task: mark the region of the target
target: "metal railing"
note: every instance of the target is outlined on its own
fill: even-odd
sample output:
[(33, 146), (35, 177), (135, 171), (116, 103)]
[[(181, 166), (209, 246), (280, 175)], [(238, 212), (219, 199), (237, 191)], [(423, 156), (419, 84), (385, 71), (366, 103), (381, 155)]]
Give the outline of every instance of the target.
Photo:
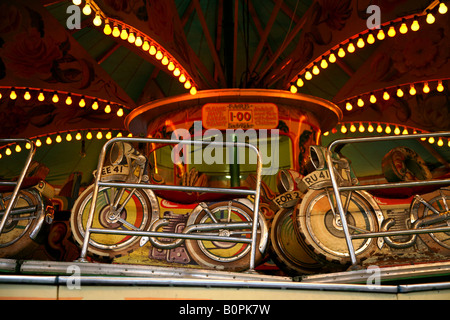
[[(87, 221), (84, 240), (79, 260), (81, 262), (87, 262), (86, 258), (89, 240), (91, 233), (106, 234), (115, 234), (135, 236), (158, 237), (203, 240), (237, 242), (247, 243), (251, 245), (250, 262), (249, 271), (253, 271), (255, 267), (256, 246), (257, 235), (260, 192), (262, 165), (261, 156), (259, 150), (252, 144), (236, 142), (217, 142), (190, 140), (177, 140), (146, 138), (122, 138), (114, 138), (106, 142), (102, 148), (99, 157), (97, 169), (96, 173), (101, 173), (106, 153), (108, 149), (113, 143), (121, 141), (134, 143), (175, 144), (198, 146), (207, 145), (213, 147), (224, 147), (247, 148), (252, 150), (256, 153), (257, 159), (256, 165), (257, 169), (256, 185), (255, 190), (220, 188), (199, 187), (185, 186), (161, 185), (145, 183), (105, 182), (101, 182), (101, 174), (96, 174), (92, 199)], [(226, 237), (222, 236), (200, 235), (174, 233), (139, 230), (124, 230), (102, 229), (92, 228), (95, 208), (100, 186), (109, 187), (121, 187), (142, 189), (196, 192), (205, 192), (230, 194), (250, 196), (254, 196), (253, 217), (251, 238)], [(239, 223), (240, 227), (248, 227), (247, 223)]]
[(2, 233), (7, 220), (16, 202), (18, 194), (33, 158), (36, 150), (35, 145), (31, 140), (18, 138), (16, 139), (0, 139), (0, 143), (7, 143), (5, 144), (15, 143), (17, 144), (22, 143), (29, 144), (30, 146), (29, 152), (24, 165), (21, 172), (16, 181), (0, 181), (0, 186), (15, 186), (12, 193), (11, 198), (0, 222), (0, 234)]
[(445, 184), (450, 184), (450, 179), (440, 179), (425, 181), (404, 182), (381, 184), (374, 184), (350, 186), (339, 186), (337, 182), (333, 164), (331, 156), (333, 148), (341, 144), (345, 144), (369, 142), (378, 142), (396, 140), (418, 139), (422, 138), (439, 137), (450, 137), (450, 132), (436, 132), (438, 133), (415, 134), (390, 136), (354, 138), (338, 139), (329, 144), (326, 155), (326, 159), (338, 210), (340, 215), (342, 225), (352, 265), (357, 265), (356, 256), (352, 241), (353, 239), (372, 238), (390, 236), (400, 235), (419, 234), (437, 232), (446, 232), (450, 231), (450, 227), (429, 228), (418, 230), (404, 230), (380, 232), (369, 232), (351, 235), (349, 231), (348, 225), (340, 195), (340, 191), (372, 190), (377, 189), (406, 187), (423, 186)]

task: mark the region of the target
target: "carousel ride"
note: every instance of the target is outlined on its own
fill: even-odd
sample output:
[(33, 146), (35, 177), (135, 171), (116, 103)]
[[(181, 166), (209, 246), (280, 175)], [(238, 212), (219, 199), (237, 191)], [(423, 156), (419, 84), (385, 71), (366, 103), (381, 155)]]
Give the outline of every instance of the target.
[(382, 268), (382, 279), (422, 275), (445, 276), (450, 268), (450, 200), (449, 181), (450, 137), (448, 77), (450, 71), (449, 26), (445, 1), (386, 2), (264, 1), (260, 7), (251, 1), (20, 1), (13, 3), (1, 0), (0, 51), (0, 109), (5, 121), (1, 135), (2, 212), (0, 224), (0, 260), (3, 272), (40, 273), (67, 273), (67, 265), (80, 265), (86, 274), (124, 274), (124, 268), (140, 275), (155, 274), (204, 275), (266, 281), (328, 282), (337, 277), (348, 282), (365, 282), (368, 267)]

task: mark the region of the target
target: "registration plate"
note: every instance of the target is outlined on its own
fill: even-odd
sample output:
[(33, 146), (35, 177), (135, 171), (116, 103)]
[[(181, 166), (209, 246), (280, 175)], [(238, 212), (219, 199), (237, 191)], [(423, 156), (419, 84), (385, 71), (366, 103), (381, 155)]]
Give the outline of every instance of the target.
[(319, 170), (311, 173), (304, 177), (302, 180), (307, 186), (309, 188), (314, 185), (325, 181), (330, 180), (330, 178), (328, 170)]
[(127, 166), (122, 165), (118, 165), (112, 166), (106, 166), (102, 168), (102, 177), (106, 177), (116, 175), (128, 175), (129, 171)]
[(296, 190), (292, 191), (290, 191), (282, 194), (275, 198), (274, 201), (280, 208), (286, 208), (291, 207), (295, 205), (302, 194), (300, 191)]

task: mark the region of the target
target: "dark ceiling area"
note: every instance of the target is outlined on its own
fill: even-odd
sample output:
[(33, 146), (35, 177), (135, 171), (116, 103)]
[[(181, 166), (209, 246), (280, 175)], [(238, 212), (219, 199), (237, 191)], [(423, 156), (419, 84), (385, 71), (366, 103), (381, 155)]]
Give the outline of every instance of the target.
[[(36, 159), (50, 168), (49, 181), (60, 186), (72, 172), (82, 171), (84, 184), (89, 182), (105, 137), (129, 134), (125, 119), (131, 111), (151, 101), (209, 90), (236, 88), (272, 89), (313, 96), (333, 102), (343, 111), (343, 117), (335, 128), (324, 134), (322, 144), (326, 145), (338, 138), (421, 132), (450, 131), (449, 79), (450, 75), (450, 16), (445, 9), (450, 3), (433, 0), (406, 1), (376, 0), (317, 0), (95, 0), (91, 1), (25, 0), (12, 1), (0, 0), (0, 114), (4, 124), (0, 130), (0, 138), (26, 138), (42, 142), (36, 153)], [(441, 172), (450, 166), (450, 139), (437, 137), (434, 141), (401, 141), (344, 147), (344, 154), (350, 158), (357, 174), (364, 177), (380, 175), (381, 159), (391, 148), (406, 144), (420, 154), (431, 169)], [(18, 153), (9, 145), (1, 148), (3, 176), (25, 158), (25, 152)], [(92, 139), (87, 138), (88, 133), (94, 134)], [(77, 132), (84, 138), (77, 140)]]

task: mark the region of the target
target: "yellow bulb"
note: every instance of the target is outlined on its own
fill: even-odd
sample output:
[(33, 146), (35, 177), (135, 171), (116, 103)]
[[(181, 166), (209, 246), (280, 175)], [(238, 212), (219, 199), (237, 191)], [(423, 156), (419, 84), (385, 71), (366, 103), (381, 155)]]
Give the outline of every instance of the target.
[(445, 144), (444, 143), (442, 139), (443, 138), (439, 138), (437, 145), (441, 147)]
[(448, 9), (446, 5), (444, 4), (446, 3), (441, 2), (439, 6), (438, 11), (440, 14), (444, 14), (447, 13)]
[(175, 68), (173, 72), (173, 73), (175, 77), (179, 77), (181, 73), (180, 69), (179, 68)]
[(42, 102), (43, 101), (45, 100), (45, 97), (43, 93), (44, 92), (40, 92), (38, 96), (38, 100)]
[(190, 94), (192, 95), (196, 95), (197, 93), (197, 88), (196, 87), (192, 87), (190, 90)]
[(331, 63), (335, 63), (337, 59), (334, 53), (331, 53), (329, 56), (329, 62)]
[(20, 145), (16, 145), (15, 150), (17, 152), (21, 152), (22, 149), (21, 149)]
[(30, 100), (31, 98), (31, 94), (28, 92), (30, 91), (26, 91), (24, 95), (24, 99), (26, 100)]
[(143, 45), (143, 41), (141, 37), (139, 36), (138, 36), (135, 41), (135, 45), (138, 47), (142, 46)]
[(361, 122), (358, 129), (359, 131), (359, 132), (363, 133), (365, 130), (365, 128)]
[(179, 78), (179, 82), (184, 83), (186, 80), (186, 78), (184, 74), (181, 74)]
[(168, 66), (167, 66), (169, 71), (173, 71), (175, 68), (175, 66), (173, 62), (169, 62)]
[(117, 116), (120, 117), (122, 117), (124, 113), (122, 108), (120, 108), (117, 112)]
[(65, 101), (65, 102), (67, 105), (71, 105), (73, 101), (72, 100), (71, 96), (69, 95), (68, 95)]
[(374, 130), (374, 128), (372, 124), (370, 123), (368, 127), (368, 132), (372, 133)]
[(49, 135), (46, 140), (46, 144), (50, 145), (52, 142), (52, 140)]
[(10, 148), (7, 148), (5, 152), (5, 154), (9, 156), (10, 154), (11, 156), (12, 152)]
[(99, 131), (96, 136), (97, 139), (99, 140), (103, 138), (103, 135), (101, 131)]
[(77, 6), (81, 4), (82, 1), (80, 0), (73, 0), (73, 2), (72, 0), (73, 4), (77, 5)]
[(402, 88), (398, 88), (397, 92), (397, 96), (399, 97), (403, 97), (404, 94), (402, 90), (400, 89)]
[(86, 139), (91, 140), (93, 136), (92, 137), (92, 132), (90, 131), (89, 130), (86, 136)]
[(363, 38), (359, 38), (357, 42), (357, 47), (359, 48), (363, 48), (365, 46), (365, 42), (364, 42)]
[(82, 136), (80, 132), (77, 133), (75, 138), (77, 139), (75, 140), (79, 140), (78, 141), (82, 139)]
[(316, 66), (318, 65), (314, 65), (313, 70), (312, 68), (312, 72), (314, 75), (318, 75), (320, 73), (320, 69)]
[(397, 135), (399, 135), (401, 131), (400, 130), (397, 125), (394, 130), (394, 134)]
[(410, 85), (410, 89), (409, 91), (410, 95), (415, 95), (417, 92), (413, 84)]
[(112, 132), (110, 131), (106, 134), (105, 138), (109, 140), (110, 139), (112, 138)]
[(165, 66), (169, 64), (169, 59), (165, 56), (161, 61), (162, 65), (166, 65)]
[(363, 107), (364, 106), (364, 102), (360, 97), (357, 102), (357, 104), (359, 107)]
[(129, 39), (128, 38), (128, 33), (126, 29), (125, 28), (123, 29), (122, 30), (120, 34), (120, 38), (123, 40)]
[(430, 144), (434, 144), (435, 140), (434, 137), (430, 137), (428, 140), (428, 141)]
[(66, 137), (66, 141), (70, 142), (71, 140), (72, 142), (72, 135), (69, 133), (71, 132), (67, 133)]
[(419, 30), (420, 28), (420, 26), (417, 20), (414, 20), (411, 26), (411, 30), (414, 31), (414, 32)]
[(389, 134), (393, 131), (392, 130), (389, 125), (387, 125), (385, 130), (386, 134)]
[(120, 31), (118, 27), (119, 26), (114, 26), (112, 33), (113, 37), (119, 37), (120, 35)]
[(347, 131), (347, 129), (345, 125), (342, 125), (341, 128), (341, 133), (345, 134)]
[(435, 17), (430, 13), (428, 13), (426, 18), (426, 22), (429, 24), (433, 24), (435, 21)]
[(382, 133), (383, 129), (381, 125), (379, 123), (376, 130), (378, 133)]
[(305, 79), (307, 80), (311, 80), (312, 79), (312, 75), (310, 71), (306, 71), (305, 75)]
[(427, 82), (426, 81), (423, 88), (423, 92), (425, 93), (429, 93), (430, 91), (430, 90), (429, 86)]
[(376, 99), (375, 95), (372, 94), (370, 97), (370, 101), (372, 104), (376, 103), (377, 99)]
[(62, 137), (58, 134), (55, 140), (58, 144), (59, 143), (62, 141)]
[(31, 144), (27, 142), (25, 146), (26, 149), (30, 150), (31, 148)]
[(389, 100), (390, 98), (390, 96), (386, 90), (383, 95), (383, 99), (385, 100)]
[(119, 132), (116, 137), (122, 137), (123, 136), (121, 132)]
[(396, 34), (395, 28), (392, 26), (391, 26), (388, 31), (388, 36), (390, 37), (394, 37)]
[(149, 45), (148, 41), (144, 41), (144, 42), (141, 48), (143, 49), (141, 50), (148, 51), (150, 49), (150, 45)]
[(105, 24), (103, 31), (105, 35), (110, 35), (112, 32), (111, 26), (109, 24)]
[(187, 80), (184, 85), (185, 89), (189, 90), (191, 88), (191, 84), (189, 80)]
[(399, 30), (401, 32), (399, 33), (406, 34), (408, 32), (408, 28), (406, 24), (407, 23), (402, 23)]
[(135, 37), (134, 33), (130, 32), (130, 33), (128, 37), (128, 42), (130, 43), (134, 43), (136, 41), (136, 37)]
[(156, 47), (152, 45), (149, 50), (149, 52), (151, 55), (155, 55), (157, 52)]
[(88, 5), (90, 4), (86, 4), (83, 8), (82, 10), (83, 14), (88, 15), (90, 15), (92, 12), (92, 10), (90, 6)]
[(15, 91), (16, 90), (12, 90), (10, 94), (10, 99), (14, 100), (17, 99), (17, 95)]
[(109, 104), (107, 104), (105, 108), (104, 112), (108, 114), (111, 112), (111, 108)]
[(100, 26), (102, 23), (102, 21), (99, 15), (95, 15), (95, 18), (93, 20), (93, 24), (96, 26)]
[(385, 39), (385, 35), (383, 29), (380, 29), (378, 33), (377, 34), (377, 39), (379, 40), (383, 40)]
[(93, 110), (98, 110), (99, 106), (97, 101), (94, 101), (94, 102), (91, 107), (92, 107)]
[(345, 50), (344, 52), (343, 48), (340, 48), (338, 52), (338, 56), (341, 58), (343, 58), (345, 55)]
[(372, 33), (369, 33), (368, 37), (367, 38), (367, 43), (372, 44), (375, 42), (375, 38)]
[(157, 60), (161, 60), (164, 56), (162, 52), (158, 50), (155, 56), (155, 57)]
[(83, 108), (84, 106), (85, 108), (86, 103), (84, 99), (85, 98), (82, 98), (79, 103), (79, 106)]
[(353, 43), (351, 42), (350, 42), (347, 48), (347, 50), (350, 54), (351, 53), (355, 52), (355, 47)]
[(402, 133), (403, 135), (407, 135), (409, 133), (407, 128), (405, 127)]
[(354, 124), (352, 122), (350, 129), (350, 130), (352, 133), (356, 132), (356, 128)]
[(41, 143), (40, 139), (37, 139), (35, 145), (38, 147), (42, 146), (42, 141)]
[(302, 78), (298, 78), (297, 82), (297, 86), (300, 87), (302, 87), (304, 84), (304, 82)]
[(290, 88), (290, 92), (294, 94), (298, 92), (298, 90), (296, 86), (295, 85), (291, 85)]
[(444, 87), (442, 81), (438, 81), (437, 91), (439, 92), (443, 92), (444, 91)]
[(350, 102), (347, 102), (346, 105), (346, 109), (347, 111), (351, 111), (353, 108), (353, 107)]
[(328, 66), (328, 61), (327, 63), (326, 59), (322, 59), (320, 65), (322, 69), (326, 69)]
[(55, 103), (59, 102), (59, 98), (57, 94), (55, 93), (52, 98), (52, 101)]

